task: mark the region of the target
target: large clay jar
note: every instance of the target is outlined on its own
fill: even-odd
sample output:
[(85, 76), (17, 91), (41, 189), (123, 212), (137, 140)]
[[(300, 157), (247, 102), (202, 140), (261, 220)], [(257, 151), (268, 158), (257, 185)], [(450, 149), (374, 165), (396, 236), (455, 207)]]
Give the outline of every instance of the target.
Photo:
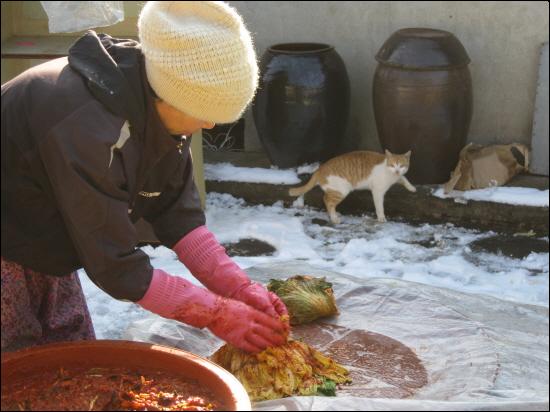
[(470, 60), (460, 41), (451, 33), (440, 30), (416, 28), (398, 30), (387, 40), (375, 57), (379, 63), (374, 76), (373, 93), (373, 104), (378, 134), (382, 147), (394, 153), (402, 153), (412, 150), (411, 163), (407, 176), (413, 183), (426, 184), (442, 183), (448, 180), (451, 172), (457, 164), (459, 153), (466, 141), (472, 113), (472, 93), (471, 78), (468, 66)]
[(253, 107), (253, 114), (259, 138), (273, 165), (283, 168), (294, 167), (305, 163), (322, 162), (338, 154), (345, 145), (344, 138), (349, 115), (350, 88), (347, 72), (343, 61), (333, 47), (325, 44), (309, 43), (290, 43), (270, 46), (260, 60), (260, 83)]

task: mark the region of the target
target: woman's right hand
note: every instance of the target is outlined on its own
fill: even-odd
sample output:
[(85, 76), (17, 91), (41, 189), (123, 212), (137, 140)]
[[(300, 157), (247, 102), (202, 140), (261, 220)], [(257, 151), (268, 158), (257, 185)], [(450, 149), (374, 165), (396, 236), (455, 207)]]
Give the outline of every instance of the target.
[(288, 328), (284, 323), (277, 319), (265, 314), (242, 302), (233, 299), (225, 298), (219, 298), (217, 304), (218, 308), (211, 323), (206, 326), (215, 335), (233, 345), (246, 351), (255, 353), (265, 349), (271, 346), (278, 346), (286, 343), (288, 334)]

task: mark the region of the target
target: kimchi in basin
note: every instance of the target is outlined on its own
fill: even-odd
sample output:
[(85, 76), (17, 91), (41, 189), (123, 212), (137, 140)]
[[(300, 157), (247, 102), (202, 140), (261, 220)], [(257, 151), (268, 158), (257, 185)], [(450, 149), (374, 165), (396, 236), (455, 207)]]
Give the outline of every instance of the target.
[(174, 376), (212, 394), (213, 400), (225, 410), (236, 411), (251, 410), (251, 404), (245, 389), (235, 377), (223, 368), (206, 359), (185, 351), (160, 345), (138, 342), (114, 340), (99, 340), (95, 341), (68, 342), (45, 345), (2, 354), (1, 368), (2, 396), (4, 403), (4, 395), (12, 382), (41, 382), (41, 377), (59, 371), (82, 370), (88, 368), (92, 370), (140, 370), (147, 379), (147, 373), (159, 377)]

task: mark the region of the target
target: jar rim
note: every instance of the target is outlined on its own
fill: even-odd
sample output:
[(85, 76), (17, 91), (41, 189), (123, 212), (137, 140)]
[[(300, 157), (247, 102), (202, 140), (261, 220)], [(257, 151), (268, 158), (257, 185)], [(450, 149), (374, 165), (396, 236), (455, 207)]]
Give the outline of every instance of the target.
[(406, 28), (395, 31), (384, 43), (375, 56), (376, 60), (382, 64), (408, 69), (421, 70), (440, 70), (461, 67), (465, 66), (470, 63), (470, 59), (462, 43), (450, 32), (442, 30), (418, 27), (419, 28)]
[(410, 28), (399, 29), (396, 33), (403, 35), (407, 35), (412, 37), (427, 38), (441, 38), (454, 36), (451, 32), (439, 29), (430, 28), (424, 27), (408, 27)]
[(296, 43), (281, 43), (270, 46), (268, 50), (273, 53), (288, 54), (308, 54), (326, 52), (334, 49), (335, 48), (331, 45), (323, 43), (305, 42), (301, 43), (300, 42)]

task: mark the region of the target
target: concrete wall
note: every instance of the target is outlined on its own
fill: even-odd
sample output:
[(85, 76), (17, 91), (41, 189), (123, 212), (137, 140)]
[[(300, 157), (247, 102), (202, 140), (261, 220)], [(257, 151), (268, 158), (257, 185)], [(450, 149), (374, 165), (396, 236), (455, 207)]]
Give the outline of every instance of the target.
[[(468, 140), (484, 144), (518, 142), (530, 144), (531, 138), (540, 48), (542, 43), (548, 41), (548, 2), (525, 1), (469, 2), (445, 1), (371, 1), (367, 2), (343, 1), (310, 2), (306, 1), (229, 1), (242, 15), (249, 29), (253, 32), (259, 57), (270, 44), (285, 42), (322, 42), (332, 44), (345, 61), (351, 83), (351, 116), (348, 132), (357, 140), (359, 148), (378, 150), (379, 146), (372, 104), (372, 80), (377, 63), (374, 56), (387, 38), (396, 30), (407, 27), (429, 27), (450, 31), (462, 42), (472, 61), (470, 68), (473, 82), (474, 108)], [(250, 150), (261, 150), (250, 111), (247, 114), (246, 147)]]
[(549, 174), (549, 44), (545, 43), (541, 50), (539, 71), (537, 93), (533, 126), (532, 152), (532, 161), (530, 169), (532, 173), (542, 174), (548, 176)]

